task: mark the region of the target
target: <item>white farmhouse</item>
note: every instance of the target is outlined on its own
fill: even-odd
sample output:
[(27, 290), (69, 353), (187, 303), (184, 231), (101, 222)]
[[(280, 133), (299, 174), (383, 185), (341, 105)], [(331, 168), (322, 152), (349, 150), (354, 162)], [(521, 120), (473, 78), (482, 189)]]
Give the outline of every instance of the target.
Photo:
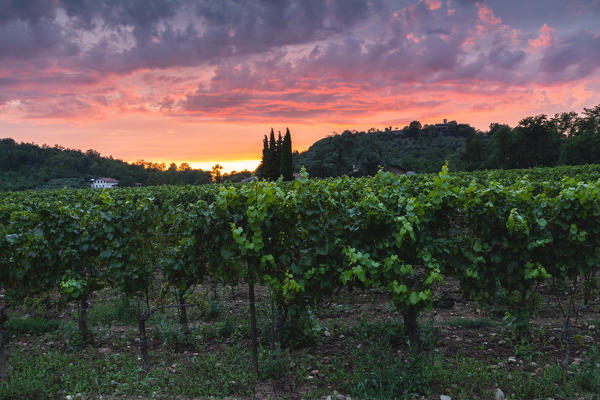
[(117, 186), (119, 182), (115, 179), (113, 178), (103, 177), (99, 177), (101, 178), (91, 180), (91, 188), (109, 188), (107, 189), (113, 188)]

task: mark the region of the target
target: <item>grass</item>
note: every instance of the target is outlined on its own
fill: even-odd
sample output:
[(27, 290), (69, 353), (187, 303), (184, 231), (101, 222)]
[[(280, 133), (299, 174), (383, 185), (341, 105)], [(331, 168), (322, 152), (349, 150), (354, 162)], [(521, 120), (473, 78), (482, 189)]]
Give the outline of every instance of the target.
[(465, 329), (479, 329), (495, 327), (500, 324), (496, 321), (485, 318), (472, 319), (458, 318), (454, 318), (444, 322), (445, 325), (448, 326)]
[(432, 355), (410, 353), (406, 356), (393, 351), (384, 343), (379, 342), (353, 350), (350, 357), (352, 368), (348, 375), (347, 383), (341, 386), (346, 393), (351, 393), (352, 397), (365, 398), (406, 399), (420, 398), (431, 394), (431, 387), (434, 377), (433, 370), (435, 362)]
[(22, 318), (11, 316), (7, 322), (6, 326), (11, 334), (16, 335), (30, 334), (39, 335), (59, 329), (62, 324), (61, 320), (47, 320), (47, 319), (38, 317)]
[(573, 398), (574, 393), (578, 393), (581, 399), (597, 399), (600, 393), (599, 378), (595, 377), (599, 370), (591, 371), (586, 368), (571, 368), (568, 382), (563, 387), (561, 383), (561, 373), (560, 368), (557, 364), (545, 366), (534, 375), (530, 372), (502, 367), (493, 367), (473, 358), (465, 357), (454, 357), (437, 366), (435, 375), (441, 391), (453, 398), (493, 398), (495, 390), (499, 387), (509, 398), (519, 399)]
[[(535, 373), (503, 364), (497, 365), (470, 357), (448, 356), (434, 351), (412, 352), (403, 344), (395, 345), (391, 339), (396, 335), (401, 335), (399, 325), (387, 322), (373, 323), (364, 322), (356, 326), (356, 335), (334, 354), (316, 354), (309, 348), (300, 351), (260, 349), (260, 367), (262, 380), (294, 379), (309, 384), (304, 397), (315, 398), (333, 393), (333, 389), (356, 398), (391, 399), (418, 399), (431, 396), (433, 389), (457, 399), (492, 398), (496, 388), (500, 388), (509, 398), (572, 398), (575, 392), (582, 399), (595, 399), (600, 392), (600, 351), (594, 346), (589, 351), (590, 359), (578, 366), (571, 367), (567, 384), (561, 387), (560, 366), (547, 363)], [(80, 348), (67, 346), (66, 351), (54, 349), (47, 351), (44, 343), (71, 332), (63, 328), (38, 336), (43, 343), (33, 347), (19, 346), (12, 349), (10, 359), (11, 371), (9, 380), (0, 384), (0, 399), (31, 399), (64, 398), (68, 395), (126, 397), (134, 396), (163, 398), (212, 396), (219, 398), (230, 396), (251, 396), (257, 381), (252, 369), (248, 348), (237, 340), (225, 344), (199, 345), (192, 351), (182, 352), (168, 351), (169, 343), (162, 350), (155, 348), (151, 351), (154, 367), (148, 374), (140, 370), (136, 346), (111, 354), (104, 354), (92, 347)], [(534, 351), (529, 344), (519, 344), (517, 349), (523, 357)]]
[[(12, 336), (9, 380), (0, 383), (0, 399), (38, 399), (74, 397), (91, 398), (106, 396), (110, 398), (196, 398), (253, 397), (257, 383), (276, 386), (283, 383), (306, 398), (318, 399), (336, 392), (358, 399), (433, 399), (444, 393), (454, 399), (494, 398), (495, 389), (500, 388), (508, 399), (536, 399), (557, 398), (600, 399), (600, 348), (589, 345), (584, 350), (584, 360), (578, 365), (570, 365), (566, 384), (561, 384), (561, 371), (553, 355), (545, 352), (556, 332), (544, 325), (524, 340), (507, 340), (511, 345), (503, 347), (524, 364), (506, 362), (507, 354), (486, 354), (483, 342), (488, 340), (486, 332), (502, 332), (502, 323), (486, 318), (421, 321), (422, 350), (419, 354), (410, 349), (402, 320), (398, 313), (349, 321), (345, 307), (339, 306), (329, 318), (315, 310), (290, 314), (282, 335), (283, 348), (270, 346), (271, 309), (263, 303), (258, 306), (260, 383), (253, 371), (249, 347), (249, 322), (246, 314), (233, 312), (227, 305), (227, 293), (208, 300), (205, 309), (196, 311), (200, 319), (191, 319), (191, 335), (184, 335), (177, 321), (177, 309), (156, 312), (147, 325), (153, 369), (147, 373), (141, 370), (137, 347), (136, 304), (126, 298), (116, 297), (94, 302), (89, 314), (96, 341), (95, 346), (86, 346), (80, 339), (76, 319), (10, 318), (7, 325)], [(470, 353), (443, 345), (443, 331), (467, 335), (475, 341), (481, 338), (481, 343), (474, 343)], [(587, 326), (599, 322), (595, 320), (584, 327), (588, 334), (595, 335)]]
[(68, 353), (53, 351), (43, 353), (20, 349), (12, 352), (10, 363), (13, 369), (8, 380), (0, 384), (0, 399), (36, 399), (59, 398), (80, 393), (87, 395), (136, 396), (149, 397), (153, 395), (166, 396), (207, 396), (250, 395), (256, 378), (247, 368), (250, 363), (249, 355), (243, 348), (235, 347), (225, 347), (217, 354), (200, 350), (198, 354), (203, 355), (184, 358), (176, 354), (163, 353), (154, 369), (147, 373), (142, 372), (135, 354), (104, 355), (91, 351), (84, 351)]
[(111, 325), (116, 323), (126, 325), (133, 325), (137, 323), (137, 307), (135, 302), (125, 296), (120, 296), (108, 301), (94, 301), (88, 312), (88, 319), (90, 324), (94, 326), (104, 326)]

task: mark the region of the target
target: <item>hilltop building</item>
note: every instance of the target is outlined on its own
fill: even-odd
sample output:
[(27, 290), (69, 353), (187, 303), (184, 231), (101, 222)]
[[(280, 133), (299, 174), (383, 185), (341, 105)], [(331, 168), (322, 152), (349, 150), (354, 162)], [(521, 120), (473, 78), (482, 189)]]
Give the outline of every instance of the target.
[(447, 119), (443, 119), (443, 123), (439, 123), (435, 124), (435, 128), (438, 130), (448, 130), (449, 125), (447, 121)]

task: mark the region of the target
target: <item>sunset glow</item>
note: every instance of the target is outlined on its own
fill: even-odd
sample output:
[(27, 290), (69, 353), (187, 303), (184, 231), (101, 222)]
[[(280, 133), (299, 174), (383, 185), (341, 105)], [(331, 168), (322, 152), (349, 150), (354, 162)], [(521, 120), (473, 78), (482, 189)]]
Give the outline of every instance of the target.
[(95, 150), (127, 161), (186, 162), (197, 168), (208, 169), (218, 162), (226, 171), (255, 168), (260, 160), (263, 135), (273, 128), (277, 131), (291, 130), (294, 150), (304, 150), (317, 139), (345, 130), (406, 126), (412, 119), (431, 124), (445, 119), (468, 123), (483, 131), (492, 121), (514, 125), (524, 116), (580, 110), (600, 103), (600, 2), (583, 0), (482, 1), (460, 0), (339, 0), (310, 2), (298, 0), (233, 2), (227, 1), (143, 0), (95, 1), (64, 0), (33, 2), (26, 8), (21, 0), (7, 0), (0, 14), (0, 136), (27, 142)]
[[(223, 172), (228, 173), (235, 171), (239, 172), (246, 170), (250, 171), (254, 171), (259, 164), (261, 160), (235, 160), (231, 161), (222, 161), (217, 164), (223, 167)], [(190, 163), (190, 166), (195, 169), (210, 170), (216, 164), (211, 161), (206, 162), (196, 162)]]

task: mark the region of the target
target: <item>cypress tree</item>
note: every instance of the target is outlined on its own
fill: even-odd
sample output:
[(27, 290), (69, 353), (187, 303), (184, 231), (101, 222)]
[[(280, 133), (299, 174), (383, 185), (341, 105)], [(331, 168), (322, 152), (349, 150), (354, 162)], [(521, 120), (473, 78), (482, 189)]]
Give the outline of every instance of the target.
[(271, 130), (269, 140), (269, 160), (267, 168), (267, 179), (276, 180), (279, 176), (279, 164), (278, 145), (272, 127)]
[(281, 164), (281, 160), (282, 146), (283, 141), (282, 136), (280, 131), (278, 131), (278, 136), (276, 144), (276, 149), (275, 156), (273, 161), (274, 167), (273, 165), (273, 169), (275, 172), (273, 178), (275, 180), (279, 179), (282, 173), (280, 168)]
[(286, 129), (285, 137), (282, 137), (281, 132), (278, 132), (278, 136), (276, 140), (273, 128), (272, 127), (268, 139), (265, 134), (263, 142), (262, 160), (257, 170), (257, 175), (263, 179), (276, 180), (282, 175), (285, 180), (293, 180), (293, 171), (291, 137), (289, 128)]
[(280, 172), (283, 176), (284, 180), (289, 181), (293, 180), (293, 165), (292, 152), (291, 135), (289, 129), (290, 128), (286, 128), (286, 133), (283, 139), (280, 150)]
[(260, 164), (257, 169), (257, 176), (262, 179), (267, 179), (267, 174), (270, 157), (269, 144), (268, 140), (267, 135), (264, 135), (262, 155), (262, 159)]

